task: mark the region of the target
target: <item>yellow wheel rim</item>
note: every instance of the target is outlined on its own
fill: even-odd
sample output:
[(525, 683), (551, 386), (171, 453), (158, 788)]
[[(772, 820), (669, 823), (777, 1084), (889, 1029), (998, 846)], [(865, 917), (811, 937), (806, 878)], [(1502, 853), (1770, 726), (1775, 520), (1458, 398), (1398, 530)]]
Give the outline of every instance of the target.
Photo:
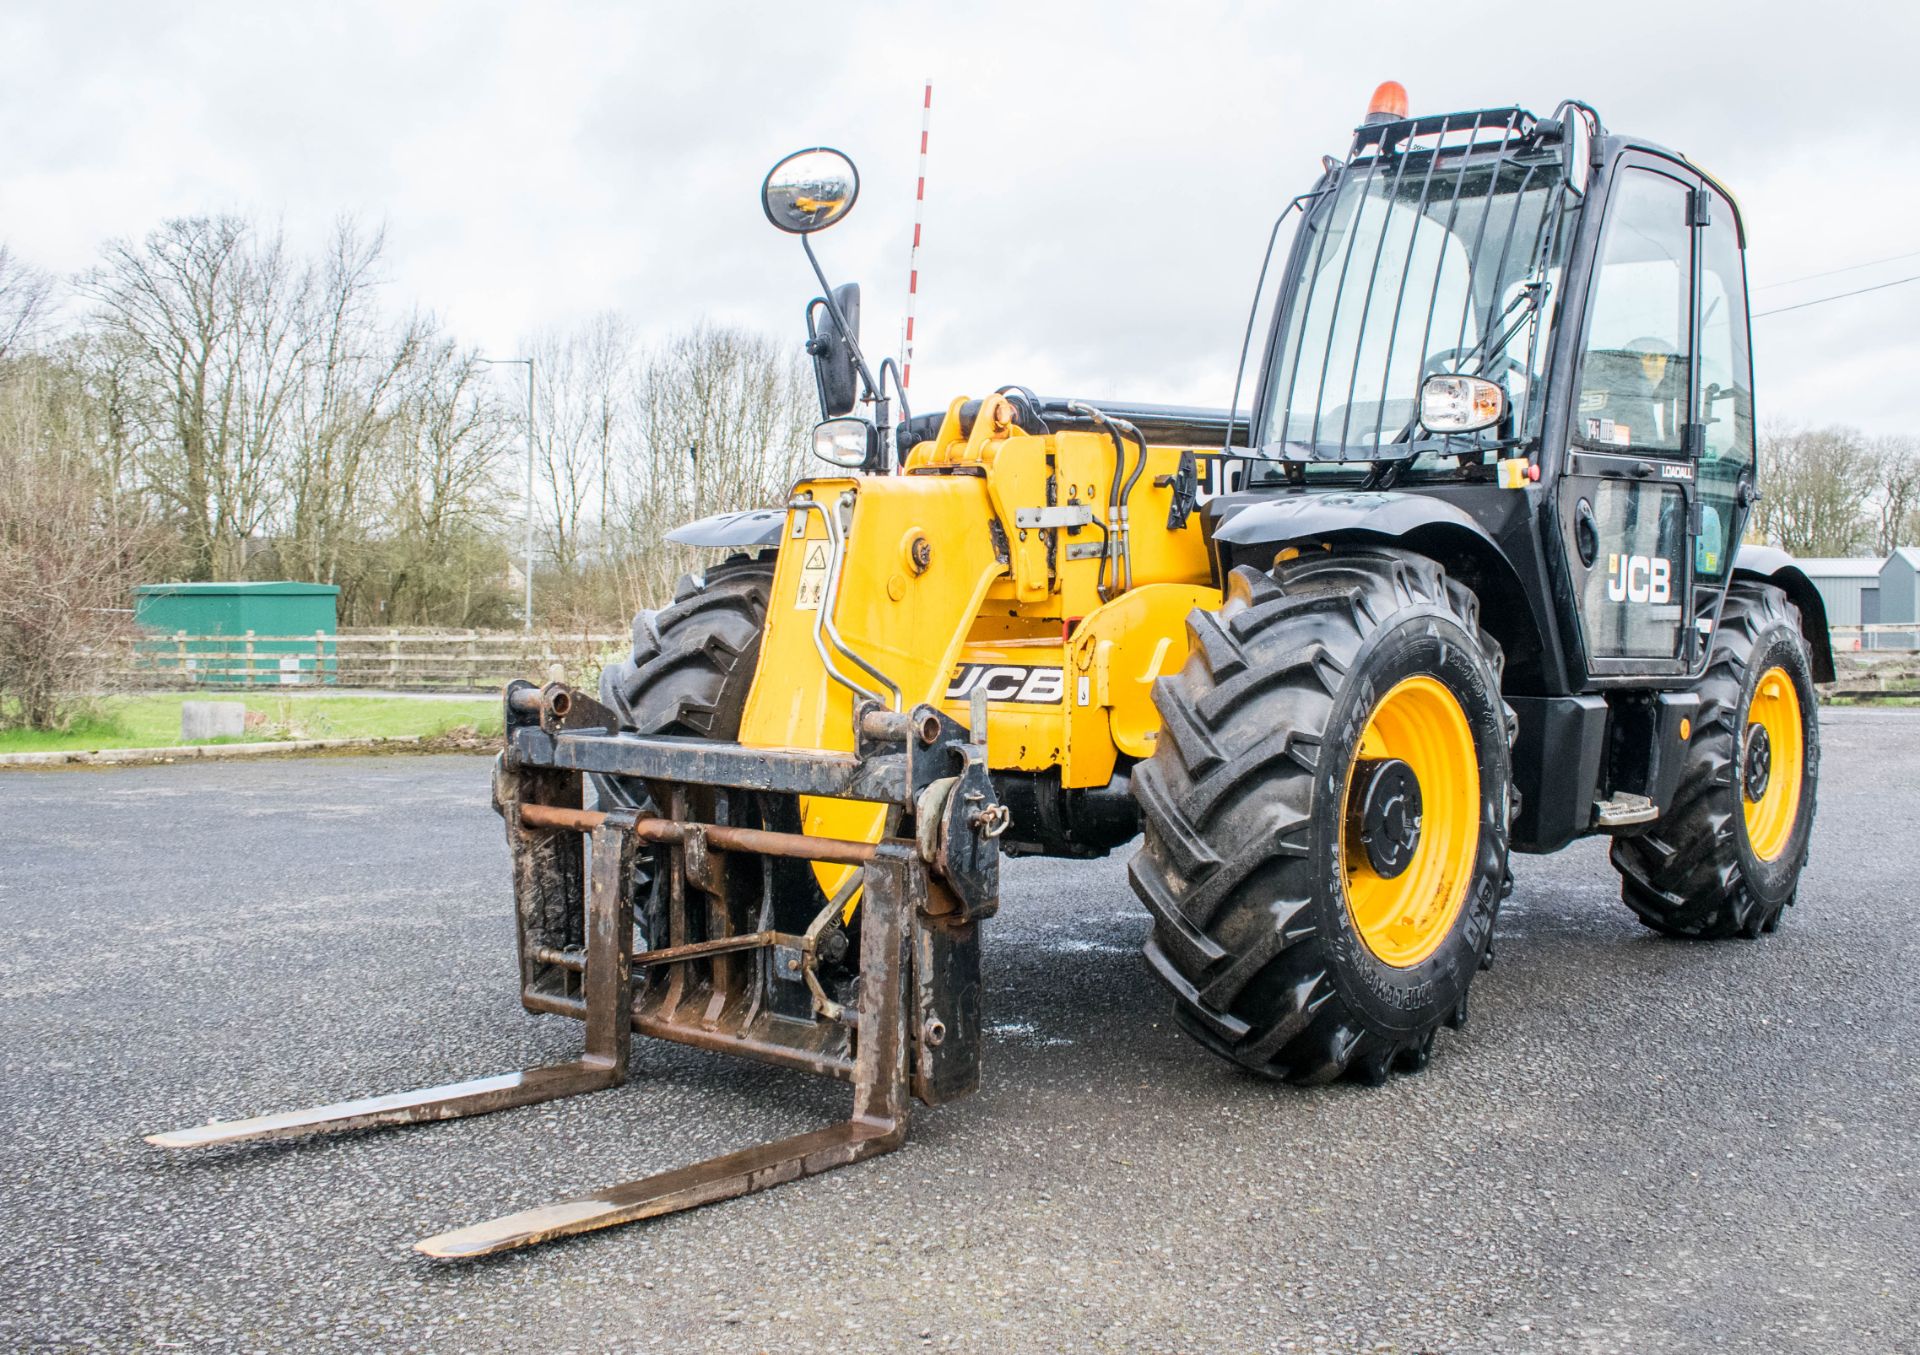
[[(1404, 968), (1420, 964), (1439, 948), (1461, 911), (1474, 873), (1480, 827), (1480, 784), (1477, 754), (1468, 718), (1451, 691), (1434, 677), (1416, 676), (1402, 680), (1387, 692), (1371, 714), (1345, 778), (1340, 833), (1340, 860), (1344, 898), (1356, 930), (1372, 955), (1388, 965)], [(1355, 826), (1356, 768), (1389, 760), (1402, 762), (1417, 782), (1420, 806), (1416, 843), (1404, 865), (1390, 875), (1381, 874)]]
[(1785, 851), (1796, 823), (1804, 779), (1805, 738), (1800, 698), (1790, 675), (1778, 666), (1765, 670), (1757, 684), (1748, 709), (1740, 771), (1744, 821), (1751, 850), (1763, 861), (1774, 861)]

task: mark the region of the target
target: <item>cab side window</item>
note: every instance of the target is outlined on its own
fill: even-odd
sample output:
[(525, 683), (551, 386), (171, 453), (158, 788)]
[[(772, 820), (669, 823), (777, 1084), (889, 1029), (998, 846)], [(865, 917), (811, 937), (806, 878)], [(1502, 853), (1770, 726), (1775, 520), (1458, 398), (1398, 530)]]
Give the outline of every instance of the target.
[(1743, 478), (1750, 481), (1755, 458), (1747, 300), (1742, 256), (1732, 205), (1715, 192), (1709, 199), (1709, 222), (1702, 232), (1701, 309), (1699, 356), (1701, 384), (1697, 420), (1703, 427), (1702, 454), (1696, 482), (1701, 503), (1701, 531), (1695, 547), (1695, 573), (1704, 580), (1717, 580), (1727, 569), (1734, 543), (1733, 536), (1742, 507), (1739, 490)]
[(1688, 223), (1688, 188), (1677, 180), (1649, 169), (1627, 168), (1613, 194), (1597, 278), (1589, 308), (1573, 440), (1593, 450), (1679, 455), (1683, 452), (1691, 357), (1689, 326), (1692, 232)]

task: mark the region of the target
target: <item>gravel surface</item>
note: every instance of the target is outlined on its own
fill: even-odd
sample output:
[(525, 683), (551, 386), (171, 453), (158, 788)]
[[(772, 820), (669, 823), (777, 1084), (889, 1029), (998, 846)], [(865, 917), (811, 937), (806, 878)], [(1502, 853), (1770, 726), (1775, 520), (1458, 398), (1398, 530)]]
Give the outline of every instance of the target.
[(903, 1152), (741, 1201), (475, 1264), (432, 1264), (409, 1251), (416, 1237), (827, 1122), (845, 1113), (843, 1087), (651, 1042), (636, 1043), (637, 1081), (620, 1090), (464, 1122), (170, 1157), (139, 1142), (141, 1132), (455, 1079), (571, 1055), (578, 1028), (521, 1012), (515, 996), (506, 856), (481, 757), (337, 759), (0, 776), (0, 924), (0, 1348), (142, 1350), (1252, 1351), (1881, 1350), (1920, 1348), (1920, 1097), (1914, 821), (1920, 810), (1920, 711), (1829, 712), (1822, 814), (1800, 905), (1761, 943), (1684, 944), (1656, 939), (1621, 907), (1601, 842), (1524, 859), (1466, 1030), (1441, 1033), (1430, 1070), (1374, 1090), (1274, 1088), (1213, 1061), (1177, 1034), (1137, 952), (1146, 924), (1124, 881), (1124, 861), (1010, 863), (1002, 914), (987, 926), (990, 1039), (982, 1093), (919, 1118)]

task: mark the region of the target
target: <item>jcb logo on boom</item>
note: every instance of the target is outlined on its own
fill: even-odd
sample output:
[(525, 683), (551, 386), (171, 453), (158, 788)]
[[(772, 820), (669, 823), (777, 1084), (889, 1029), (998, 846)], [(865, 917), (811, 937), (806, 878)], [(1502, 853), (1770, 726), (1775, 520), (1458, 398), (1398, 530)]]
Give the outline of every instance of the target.
[(948, 701), (966, 700), (976, 691), (981, 691), (990, 701), (1047, 704), (1058, 704), (1064, 697), (1063, 669), (1057, 667), (975, 664), (963, 664), (958, 667), (946, 693)]
[(1612, 601), (1663, 604), (1671, 600), (1671, 561), (1664, 557), (1609, 554), (1607, 596)]

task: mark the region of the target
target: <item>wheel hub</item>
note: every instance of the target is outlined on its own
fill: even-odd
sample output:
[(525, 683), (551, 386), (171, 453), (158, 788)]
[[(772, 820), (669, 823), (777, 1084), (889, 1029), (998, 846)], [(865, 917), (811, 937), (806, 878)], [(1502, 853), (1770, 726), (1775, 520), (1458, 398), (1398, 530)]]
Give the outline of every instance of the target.
[(1379, 698), (1361, 731), (1338, 804), (1338, 866), (1348, 914), (1362, 945), (1381, 963), (1408, 969), (1430, 958), (1454, 932), (1478, 869), (1482, 803), (1478, 753), (1472, 726), (1455, 693), (1439, 677), (1423, 673), (1403, 678)]
[(1422, 802), (1418, 779), (1411, 767), (1399, 758), (1362, 761), (1355, 766), (1349, 808), (1351, 828), (1366, 853), (1370, 867), (1382, 879), (1395, 879), (1407, 869), (1419, 845), (1422, 815)]
[(1771, 740), (1766, 727), (1761, 723), (1755, 722), (1748, 725), (1744, 753), (1743, 788), (1748, 802), (1758, 803), (1764, 798), (1771, 778), (1772, 749)]

